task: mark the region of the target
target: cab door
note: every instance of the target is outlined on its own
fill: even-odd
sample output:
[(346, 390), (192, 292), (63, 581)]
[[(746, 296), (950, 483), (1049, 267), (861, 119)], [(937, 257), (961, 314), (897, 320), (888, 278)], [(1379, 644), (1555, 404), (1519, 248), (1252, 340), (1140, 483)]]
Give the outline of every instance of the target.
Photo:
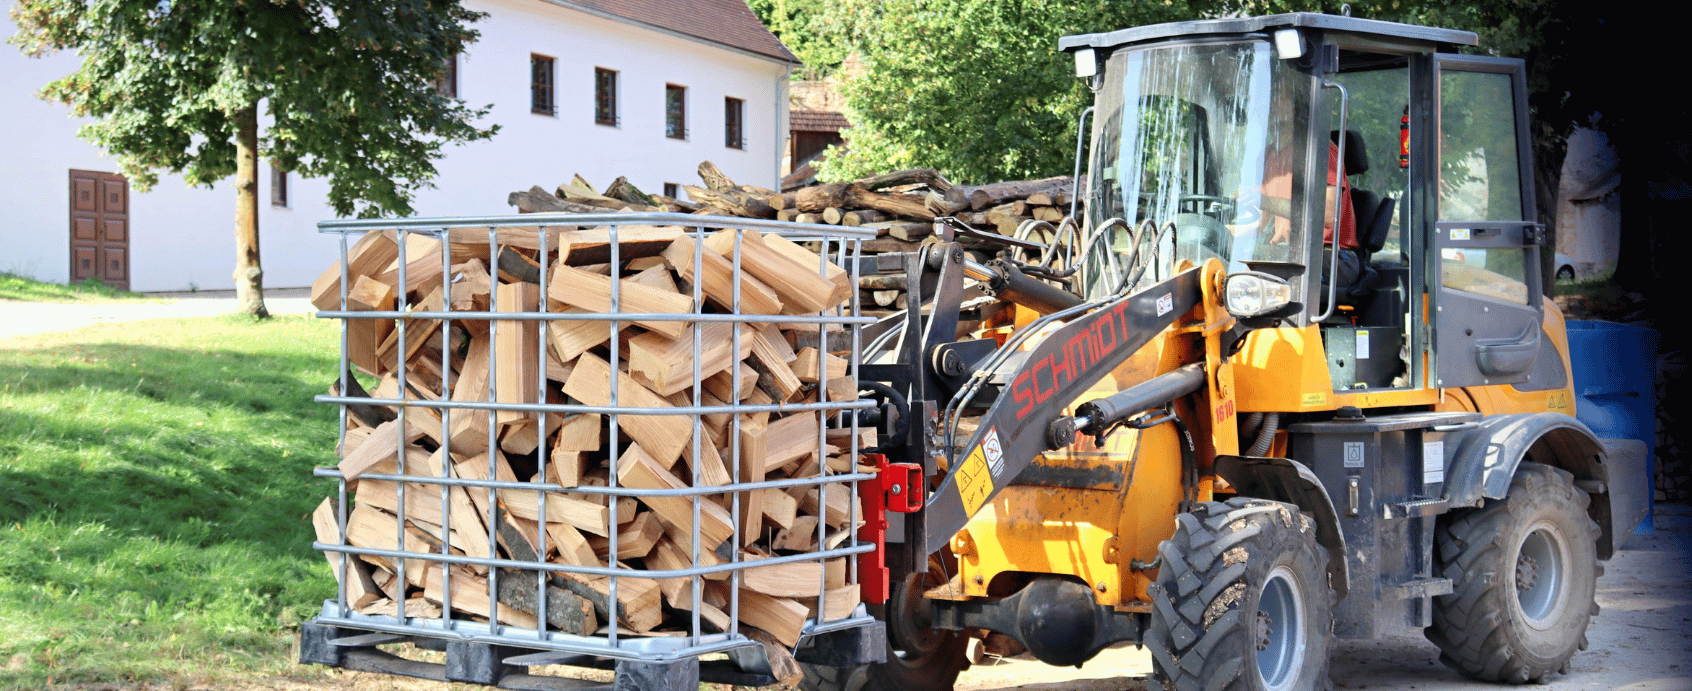
[(1541, 353), (1542, 287), (1537, 258), (1544, 228), (1536, 222), (1524, 68), (1521, 60), (1477, 56), (1436, 54), (1435, 58), (1436, 100), (1433, 145), (1438, 180), (1428, 276), (1432, 290), (1436, 385), (1442, 388), (1528, 382)]

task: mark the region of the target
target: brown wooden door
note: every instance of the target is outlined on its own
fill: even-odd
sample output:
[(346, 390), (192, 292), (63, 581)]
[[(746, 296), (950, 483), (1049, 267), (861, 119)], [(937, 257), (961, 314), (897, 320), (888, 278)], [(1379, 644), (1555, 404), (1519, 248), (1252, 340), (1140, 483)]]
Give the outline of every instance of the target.
[(71, 282), (80, 282), (92, 278), (119, 290), (129, 290), (129, 240), (127, 207), (128, 197), (127, 181), (123, 176), (111, 173), (70, 170), (70, 230)]

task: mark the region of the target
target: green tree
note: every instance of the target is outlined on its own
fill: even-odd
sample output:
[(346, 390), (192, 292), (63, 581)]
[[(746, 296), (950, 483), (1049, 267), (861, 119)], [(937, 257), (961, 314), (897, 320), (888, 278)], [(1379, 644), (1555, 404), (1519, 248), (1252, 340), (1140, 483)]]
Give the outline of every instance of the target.
[(748, 0), (749, 6), (759, 18), (794, 54), (804, 65), (795, 74), (795, 79), (819, 79), (833, 74), (848, 57), (852, 49), (845, 13), (829, 11), (834, 2), (830, 0)]
[[(31, 56), (69, 48), (84, 57), (80, 70), (45, 86), (40, 96), (69, 105), (74, 115), (94, 118), (79, 135), (109, 151), (139, 191), (156, 184), (160, 169), (182, 175), (189, 184), (205, 186), (235, 176), (236, 287), (242, 310), (259, 318), (269, 317), (263, 302), (257, 219), (257, 158), (264, 155), (284, 170), (330, 179), (329, 203), (340, 215), (408, 214), (414, 190), (429, 185), (436, 172), (432, 162), (446, 144), (490, 138), (498, 127), (479, 129), (471, 122), (487, 113), (440, 94), (432, 85), (446, 61), (479, 36), (467, 25), (486, 16), (463, 8), (457, 0), (241, 0), (210, 2), (152, 0), (17, 0), (11, 14), (21, 29), (12, 41)], [(258, 127), (261, 106), (273, 121), (262, 137)]]
[(1172, 0), (1160, 3), (1132, 3), (1086, 0), (838, 0), (824, 5), (828, 26), (850, 26), (846, 44), (862, 61), (863, 73), (849, 75), (844, 89), (851, 123), (846, 150), (832, 152), (822, 167), (825, 178), (845, 179), (901, 167), (922, 166), (939, 168), (956, 181), (979, 182), (1063, 174), (1072, 170), (1077, 117), (1092, 101), (1091, 93), (1073, 74), (1073, 59), (1056, 48), (1059, 37), (1195, 17), (1214, 6), (1210, 0)]

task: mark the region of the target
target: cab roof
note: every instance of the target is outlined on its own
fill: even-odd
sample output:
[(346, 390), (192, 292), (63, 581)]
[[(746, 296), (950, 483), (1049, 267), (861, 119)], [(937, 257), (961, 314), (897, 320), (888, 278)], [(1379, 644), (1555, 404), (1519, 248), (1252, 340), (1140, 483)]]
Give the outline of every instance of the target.
[(1266, 34), (1282, 28), (1308, 28), (1383, 38), (1429, 42), (1454, 46), (1478, 46), (1478, 35), (1473, 32), (1438, 28), (1327, 14), (1301, 12), (1254, 17), (1195, 20), (1127, 28), (1111, 32), (1065, 36), (1059, 40), (1059, 49), (1068, 51), (1091, 48), (1107, 51), (1125, 45), (1182, 37), (1200, 37), (1218, 35)]

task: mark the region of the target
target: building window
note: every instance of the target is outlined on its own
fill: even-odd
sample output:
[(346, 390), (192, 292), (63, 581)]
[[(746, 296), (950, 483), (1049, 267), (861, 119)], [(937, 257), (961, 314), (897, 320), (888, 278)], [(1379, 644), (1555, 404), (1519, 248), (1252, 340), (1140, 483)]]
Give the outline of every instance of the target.
[(595, 68), (595, 123), (600, 124), (614, 126), (618, 125), (618, 116), (616, 96), (618, 71), (600, 68)]
[(686, 119), (686, 87), (669, 84), (666, 87), (665, 101), (666, 115), (666, 137), (685, 140), (687, 136)]
[(725, 98), (725, 147), (744, 150), (744, 136), (743, 121), (744, 101), (736, 98)]
[(679, 194), (679, 184), (667, 182), (663, 184), (663, 196), (673, 199), (677, 199)]
[(533, 113), (555, 115), (554, 84), (554, 58), (531, 54), (531, 108)]
[(271, 185), (271, 206), (285, 208), (289, 206), (288, 197), (288, 176), (287, 171), (272, 163), (270, 181)]
[(441, 94), (449, 98), (458, 98), (458, 75), (457, 70), (458, 54), (453, 54), (443, 61), (441, 70), (437, 75), (433, 83), (434, 88)]

